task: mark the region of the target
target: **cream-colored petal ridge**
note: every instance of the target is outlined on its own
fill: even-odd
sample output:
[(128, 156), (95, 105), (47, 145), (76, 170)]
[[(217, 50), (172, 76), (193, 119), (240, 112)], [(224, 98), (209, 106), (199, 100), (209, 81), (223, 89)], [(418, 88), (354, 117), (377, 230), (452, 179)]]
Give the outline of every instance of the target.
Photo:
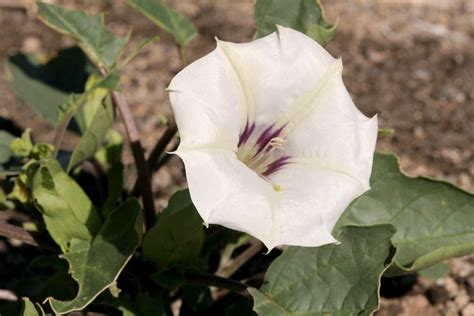
[(277, 122), (279, 118), (294, 106), (299, 98), (313, 89), (326, 75), (335, 59), (323, 48), (316, 42), (305, 35), (289, 28), (278, 27), (278, 31), (267, 36), (248, 43), (241, 44), (219, 41), (219, 46), (225, 54), (241, 82), (246, 95), (250, 101), (248, 111), (257, 123), (266, 125)]
[(336, 242), (330, 233), (337, 220), (353, 199), (367, 190), (360, 182), (349, 175), (314, 164), (306, 163), (292, 163), (270, 177), (272, 181), (279, 184), (281, 188), (277, 211), (278, 215), (274, 224), (273, 241), (276, 244), (307, 246), (313, 247)]
[(338, 170), (354, 177), (368, 189), (370, 186), (369, 182), (378, 129), (377, 117), (367, 118), (356, 108), (342, 81), (341, 72), (330, 77), (323, 88), (309, 102), (307, 107), (311, 109), (304, 117), (297, 120), (287, 136), (287, 141), (285, 153), (297, 159), (312, 160), (321, 165), (326, 165), (329, 169)]

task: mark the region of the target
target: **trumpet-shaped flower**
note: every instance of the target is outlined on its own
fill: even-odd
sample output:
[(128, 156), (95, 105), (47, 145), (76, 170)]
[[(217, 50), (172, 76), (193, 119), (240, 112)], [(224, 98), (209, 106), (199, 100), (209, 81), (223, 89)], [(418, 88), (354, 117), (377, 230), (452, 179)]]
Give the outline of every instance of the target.
[(269, 249), (280, 244), (307, 246), (316, 246), (337, 242), (331, 234), (332, 227), (351, 201), (368, 190), (377, 133), (377, 117), (367, 118), (355, 106), (342, 81), (342, 61), (335, 59), (322, 47), (306, 35), (288, 28), (278, 27), (278, 31), (268, 36), (248, 43), (238, 44), (218, 40), (216, 49), (188, 66), (175, 76), (169, 87), (171, 102), (182, 141), (176, 152), (184, 162), (191, 198), (206, 225), (212, 223), (248, 233), (263, 241)]

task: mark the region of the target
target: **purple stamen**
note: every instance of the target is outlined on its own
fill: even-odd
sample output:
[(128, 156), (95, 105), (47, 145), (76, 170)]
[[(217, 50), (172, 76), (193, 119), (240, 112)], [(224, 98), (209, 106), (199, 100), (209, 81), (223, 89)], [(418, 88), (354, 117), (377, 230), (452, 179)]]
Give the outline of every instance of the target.
[(261, 174), (266, 177), (275, 172), (279, 170), (284, 166), (289, 163), (290, 156), (283, 156), (281, 157), (267, 165), (265, 171)]
[(245, 143), (248, 139), (254, 130), (255, 128), (255, 123), (252, 123), (249, 127), (249, 123), (247, 119), (247, 121), (245, 127), (243, 131), (240, 135), (239, 139), (238, 146), (239, 147)]
[[(259, 154), (267, 145), (272, 139), (279, 136), (283, 129), (284, 129), (285, 125), (276, 130), (272, 131), (273, 126), (275, 125), (273, 124), (264, 130), (257, 140), (257, 146), (258, 144), (257, 152), (255, 156)], [(272, 149), (267, 147), (266, 151), (270, 151), (268, 150)]]

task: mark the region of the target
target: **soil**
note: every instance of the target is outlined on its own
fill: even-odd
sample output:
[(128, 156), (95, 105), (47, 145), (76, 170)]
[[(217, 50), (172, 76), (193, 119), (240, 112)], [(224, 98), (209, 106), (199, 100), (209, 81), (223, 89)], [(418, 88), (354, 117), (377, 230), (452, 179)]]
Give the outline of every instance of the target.
[[(335, 56), (341, 56), (344, 63), (344, 80), (356, 104), (366, 115), (378, 114), (380, 126), (394, 129), (394, 134), (378, 141), (378, 150), (395, 152), (399, 156), (403, 170), (411, 175), (422, 175), (450, 181), (469, 191), (474, 191), (474, 1), (468, 0), (367, 1), (325, 0), (324, 4), (329, 22), (338, 20), (338, 32), (327, 48)], [(145, 147), (150, 150), (163, 131), (160, 115), (172, 117), (165, 88), (172, 77), (181, 68), (178, 54), (169, 36), (127, 6), (124, 1), (97, 1), (49, 0), (73, 8), (82, 8), (89, 12), (107, 11), (106, 23), (116, 34), (126, 34), (128, 28), (133, 27), (131, 48), (143, 39), (159, 33), (161, 41), (148, 47), (127, 67), (123, 81), (124, 89), (136, 118)], [(398, 298), (383, 298), (379, 315), (474, 315), (474, 256), (468, 256), (448, 261), (450, 269), (446, 275), (434, 281), (420, 277), (408, 293)], [(249, 40), (254, 32), (252, 0), (185, 0), (173, 2), (173, 6), (193, 19), (201, 35), (190, 44), (189, 51), (190, 59), (194, 60), (212, 50), (215, 44), (214, 37), (229, 41), (241, 42)], [(19, 50), (35, 52), (53, 56), (58, 49), (72, 45), (70, 40), (48, 29), (34, 17), (34, 8), (29, 1), (20, 1), (12, 7), (0, 7), (0, 60)], [(32, 127), (36, 140), (51, 141), (54, 131), (8, 90), (3, 67), (0, 71), (0, 128), (8, 119), (20, 128)], [(172, 158), (170, 166), (164, 167), (154, 177), (155, 192), (168, 192), (172, 183), (184, 184), (179, 162)], [(162, 208), (166, 203), (166, 194), (156, 195), (157, 203)], [(132, 163), (131, 155), (127, 152), (126, 161)]]

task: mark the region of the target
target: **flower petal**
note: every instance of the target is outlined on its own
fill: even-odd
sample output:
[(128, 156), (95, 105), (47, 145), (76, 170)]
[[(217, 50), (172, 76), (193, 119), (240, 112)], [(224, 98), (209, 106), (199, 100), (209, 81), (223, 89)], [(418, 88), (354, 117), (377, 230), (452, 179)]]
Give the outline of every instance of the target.
[(304, 34), (286, 27), (278, 27), (278, 31), (260, 39), (247, 43), (241, 44), (219, 41), (218, 46), (222, 49), (240, 80), (241, 86), (246, 96), (249, 115), (263, 125), (269, 125), (274, 123), (295, 104), (298, 99), (316, 86), (324, 77), (335, 60), (329, 53), (316, 42)]
[(370, 187), (369, 182), (378, 129), (377, 116), (370, 119), (364, 116), (355, 106), (342, 81), (341, 72), (332, 75), (307, 106), (312, 110), (305, 113), (303, 118), (290, 128), (285, 149), (286, 154), (293, 157), (312, 159), (320, 165), (351, 175), (360, 181), (366, 188)]
[(178, 150), (177, 153), (184, 162), (189, 189), (193, 203), (206, 224), (219, 224), (232, 229), (245, 232), (267, 243), (273, 220), (272, 207), (271, 203), (276, 193), (270, 184), (264, 180), (237, 159), (236, 154), (230, 150), (212, 149), (204, 150)]
[(359, 181), (348, 175), (312, 164), (302, 163), (294, 163), (288, 165), (284, 168), (270, 177), (272, 181), (281, 187), (280, 196), (273, 234), (273, 243), (280, 244), (307, 246), (314, 247), (330, 243), (337, 242), (330, 233), (337, 220), (351, 202), (366, 190)]
[(187, 148), (209, 147), (228, 148), (232, 149), (237, 147), (239, 135), (243, 123), (242, 102), (240, 92), (236, 84), (234, 76), (226, 58), (220, 50), (217, 49), (189, 65), (176, 75), (169, 85), (170, 98), (177, 125), (180, 132), (181, 141), (180, 146)]

